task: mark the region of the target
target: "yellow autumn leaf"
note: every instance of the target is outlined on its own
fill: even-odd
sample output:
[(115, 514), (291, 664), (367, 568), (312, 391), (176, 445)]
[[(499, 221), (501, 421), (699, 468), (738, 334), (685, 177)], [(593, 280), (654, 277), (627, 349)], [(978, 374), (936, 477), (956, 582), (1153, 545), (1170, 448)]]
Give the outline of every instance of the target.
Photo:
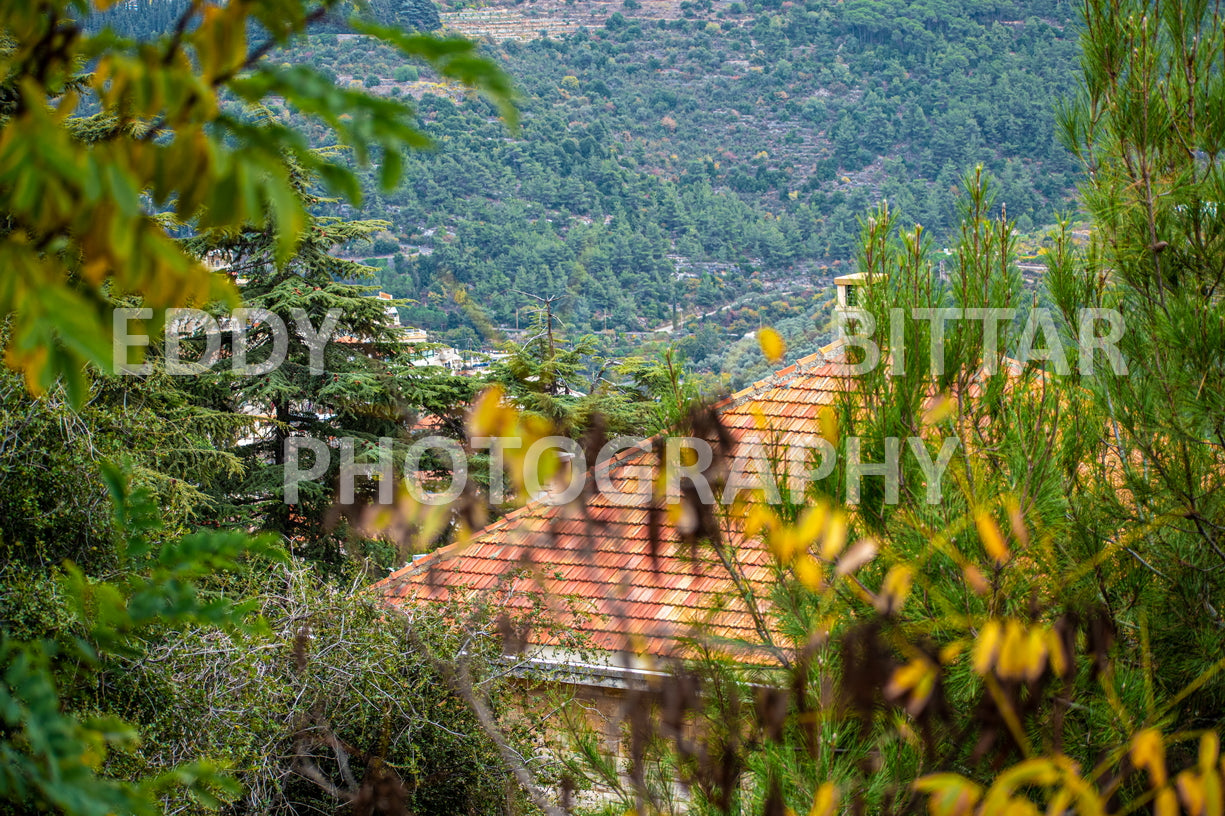
[(761, 349), (766, 358), (772, 363), (778, 363), (783, 359), (786, 349), (785, 343), (777, 331), (767, 326), (758, 331), (758, 338)]
[(797, 551), (797, 542), (795, 531), (787, 526), (773, 531), (769, 537), (769, 544), (770, 548), (780, 563), (784, 565), (791, 563)]
[(1215, 732), (1208, 732), (1202, 736), (1199, 749), (1198, 759), (1198, 763), (1201, 773), (1207, 774), (1211, 771), (1217, 760), (1219, 752), (1219, 739)]
[(1164, 788), (1158, 792), (1155, 802), (1155, 816), (1178, 816), (1179, 812), (1179, 808), (1177, 798), (1173, 790), (1169, 788)]
[(1164, 745), (1161, 734), (1158, 730), (1150, 728), (1138, 732), (1132, 739), (1130, 751), (1132, 763), (1139, 769), (1143, 769), (1148, 773), (1151, 783), (1151, 787), (1157, 788), (1165, 785), (1167, 778), (1165, 759)]
[(1058, 677), (1064, 677), (1069, 668), (1063, 642), (1058, 632), (1054, 630), (1046, 630), (1044, 634), (1047, 641), (1047, 649), (1052, 670)]
[(1225, 812), (1225, 795), (1222, 791), (1222, 780), (1216, 769), (1216, 765), (1219, 755), (1219, 738), (1215, 732), (1210, 731), (1201, 736), (1198, 755), (1198, 766), (1200, 772), (1197, 777), (1199, 792), (1203, 800), (1202, 813), (1206, 816), (1223, 816)]
[(1221, 779), (1215, 772), (1209, 772), (1199, 776), (1204, 794), (1204, 811), (1207, 816), (1221, 816), (1225, 811), (1225, 799), (1222, 794)]
[(945, 665), (949, 665), (955, 662), (959, 658), (965, 647), (965, 642), (960, 640), (949, 643), (940, 649), (939, 656), (940, 662)]
[(905, 708), (913, 716), (918, 716), (926, 705), (934, 690), (937, 677), (936, 667), (926, 658), (916, 658), (894, 671), (884, 691), (885, 698), (895, 701), (910, 696)]
[(928, 809), (931, 816), (969, 816), (982, 796), (983, 788), (958, 774), (948, 773), (926, 775), (912, 784), (917, 792), (929, 794)]
[(809, 590), (815, 591), (820, 588), (823, 577), (823, 570), (821, 564), (807, 554), (802, 554), (795, 562), (793, 569), (798, 580)]
[(1001, 532), (989, 512), (985, 510), (979, 510), (975, 515), (975, 520), (980, 538), (987, 553), (998, 567), (1008, 560), (1009, 553)]
[(830, 406), (821, 406), (818, 416), (820, 428), (820, 435), (826, 442), (837, 447), (839, 438), (839, 425), (837, 415), (834, 408)]
[(840, 510), (835, 510), (830, 516), (829, 521), (821, 546), (821, 557), (830, 562), (841, 553), (845, 545), (847, 533), (847, 522), (846, 515)]
[(470, 422), (471, 435), (481, 437), (508, 436), (514, 422), (513, 409), (503, 404), (505, 394), (499, 386), (494, 385), (484, 389), (472, 410)]
[(1034, 804), (1027, 799), (1021, 798), (1012, 798), (1007, 800), (999, 810), (992, 812), (997, 812), (1002, 816), (1039, 816), (1040, 812)]
[(957, 406), (955, 401), (949, 394), (945, 393), (934, 399), (928, 406), (924, 414), (923, 423), (928, 426), (937, 424), (947, 418), (953, 415)]
[(986, 675), (994, 665), (998, 654), (1003, 631), (1002, 623), (995, 619), (990, 619), (981, 629), (972, 651), (972, 665), (975, 672), (981, 675)]
[(1065, 788), (1055, 791), (1048, 803), (1047, 811), (1047, 815), (1068, 813), (1075, 812), (1070, 807), (1073, 800), (1073, 794)]
[(802, 513), (795, 526), (796, 535), (800, 545), (806, 549), (819, 539), (825, 527), (827, 508), (822, 502), (808, 508)]
[(983, 801), (983, 812), (987, 814), (1008, 813), (1025, 814), (1037, 812), (1032, 803), (1027, 799), (1013, 798), (1013, 794), (1020, 788), (1033, 785), (1047, 787), (1058, 783), (1062, 774), (1061, 768), (1055, 760), (1045, 757), (1041, 757), (1023, 761), (998, 775)]
[(767, 431), (771, 428), (770, 420), (760, 405), (754, 403), (750, 405), (750, 413), (754, 421), (754, 427), (760, 431)]
[(815, 795), (813, 805), (809, 812), (808, 816), (832, 816), (836, 811), (839, 797), (837, 787), (830, 782), (825, 782), (818, 789)]
[(772, 530), (775, 526), (776, 519), (773, 512), (768, 506), (759, 503), (751, 506), (747, 513), (744, 526), (746, 536), (752, 538), (765, 531)]
[(1031, 682), (1036, 681), (1042, 674), (1045, 669), (1047, 660), (1047, 642), (1044, 630), (1039, 627), (1033, 627), (1027, 632), (1025, 643), (1026, 664), (1024, 670), (1024, 678)]
[(1193, 816), (1201, 816), (1205, 809), (1205, 799), (1203, 783), (1198, 775), (1190, 771), (1182, 771), (1175, 780), (1178, 794), (1186, 811)]
[(1010, 619), (1005, 623), (997, 665), (997, 671), (1001, 678), (1010, 679), (1019, 679), (1026, 674), (1030, 661), (1031, 656), (1028, 650), (1029, 642), (1025, 628), (1020, 622), (1014, 619)]
[(898, 612), (903, 605), (910, 591), (913, 582), (914, 574), (913, 569), (904, 565), (896, 565), (890, 569), (885, 578), (877, 599), (877, 610), (883, 614), (892, 614)]

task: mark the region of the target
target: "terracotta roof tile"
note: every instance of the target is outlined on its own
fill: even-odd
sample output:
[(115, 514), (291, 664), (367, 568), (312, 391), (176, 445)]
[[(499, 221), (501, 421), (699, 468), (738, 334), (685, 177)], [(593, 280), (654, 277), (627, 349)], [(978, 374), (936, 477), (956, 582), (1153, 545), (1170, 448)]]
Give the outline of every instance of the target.
[[(694, 549), (681, 545), (665, 513), (660, 513), (660, 542), (654, 559), (648, 539), (648, 508), (617, 503), (613, 497), (598, 494), (588, 497), (585, 520), (572, 508), (530, 503), (476, 533), (469, 543), (448, 546), (412, 563), (375, 586), (391, 602), (408, 603), (487, 593), (514, 582), (517, 591), (510, 597), (510, 608), (529, 609), (529, 595), (572, 596), (595, 615), (584, 626), (596, 646), (611, 650), (627, 648), (629, 635), (644, 641), (646, 652), (661, 654), (675, 651), (680, 637), (693, 623), (708, 622), (720, 636), (757, 641), (755, 625), (722, 565), (708, 545)], [(771, 434), (784, 433), (790, 442), (819, 435), (819, 406), (835, 403), (839, 393), (854, 387), (843, 366), (818, 352), (721, 402), (721, 416), (742, 447), (766, 442)], [(772, 573), (772, 558), (757, 541), (747, 539), (727, 520), (723, 525), (724, 544), (743, 566), (761, 602)], [(645, 499), (656, 471), (649, 443), (620, 453), (605, 466), (614, 485), (625, 486), (637, 481)], [(766, 429), (759, 428), (758, 412), (767, 417)], [(556, 614), (565, 617), (565, 604), (558, 604)], [(756, 472), (751, 458), (744, 472)]]

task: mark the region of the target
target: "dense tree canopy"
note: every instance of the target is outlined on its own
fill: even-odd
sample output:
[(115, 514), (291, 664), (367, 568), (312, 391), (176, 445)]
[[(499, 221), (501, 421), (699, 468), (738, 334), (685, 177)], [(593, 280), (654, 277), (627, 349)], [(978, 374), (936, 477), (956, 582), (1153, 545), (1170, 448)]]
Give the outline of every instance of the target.
[[(563, 316), (579, 331), (649, 331), (718, 306), (742, 308), (760, 287), (818, 286), (855, 257), (859, 216), (881, 197), (943, 245), (951, 243), (958, 219), (952, 196), (966, 167), (982, 162), (998, 182), (999, 200), (1027, 231), (1050, 222), (1071, 203), (1076, 167), (1058, 140), (1051, 100), (1073, 92), (1077, 32), (1073, 3), (845, 3), (811, 2), (688, 11), (682, 20), (636, 19), (631, 9), (604, 24), (555, 38), (491, 44), (488, 50), (514, 74), (522, 95), (523, 138), (508, 141), (486, 103), (451, 93), (427, 75), (415, 81), (398, 79), (396, 55), (372, 42), (315, 39), (296, 48), (289, 57), (359, 83), (377, 75), (380, 94), (421, 97), (422, 126), (446, 149), (408, 155), (405, 183), (369, 198), (364, 213), (387, 219), (403, 257), (381, 275), (385, 290), (418, 301), (404, 318), (454, 341), (496, 342), (453, 296), (462, 288), (495, 327), (511, 328), (533, 297), (564, 297)], [(724, 347), (742, 337), (733, 314), (711, 316)], [(741, 373), (712, 358), (699, 367), (737, 379)], [(703, 264), (719, 285), (698, 291)]]
[[(490, 770), (490, 741), (477, 726), (452, 731), (434, 724), (441, 709), (462, 707), (431, 658), (443, 629), (428, 626), (432, 639), (384, 639), (380, 658), (369, 622), (382, 615), (373, 602), (327, 581), (360, 573), (361, 565), (317, 546), (331, 498), (317, 496), (286, 523), (277, 442), (294, 435), (376, 437), (414, 416), (413, 388), (432, 374), (405, 375), (406, 351), (388, 325), (386, 306), (353, 280), (364, 268), (328, 254), (337, 245), (368, 237), (382, 226), (316, 217), (309, 209), (326, 190), (360, 200), (352, 168), (378, 157), (385, 182), (397, 180), (399, 148), (426, 145), (408, 106), (336, 86), (314, 69), (280, 65), (264, 57), (327, 15), (344, 20), (339, 4), (272, 3), (129, 5), (113, 18), (122, 33), (91, 17), (98, 3), (38, 2), (0, 8), (0, 337), (10, 369), (0, 376), (0, 519), (0, 810), (99, 814), (211, 809), (244, 799), (252, 811), (279, 812), (372, 801), (414, 801), (413, 808), (442, 813), (513, 803)], [(286, 349), (293, 361), (270, 376), (245, 378), (231, 369), (237, 347), (227, 344), (216, 371), (197, 377), (175, 376), (158, 343), (163, 315), (171, 307), (206, 309), (225, 319), (240, 304), (290, 319), (299, 306), (317, 328), (330, 307), (358, 345), (332, 345), (315, 380), (302, 376), (302, 335)], [(510, 113), (507, 79), (466, 42), (414, 35), (359, 20), (351, 24), (471, 87), (484, 89)], [(317, 152), (261, 104), (274, 96), (328, 127), (345, 151)], [(123, 335), (142, 335), (142, 321), (118, 322), (119, 308), (137, 311), (155, 342), (138, 370), (124, 353)], [(381, 674), (335, 685), (335, 671), (351, 671), (353, 655), (379, 661)], [(266, 681), (231, 722), (217, 717), (253, 676)], [(266, 355), (268, 334), (257, 325), (249, 335), (252, 364)], [(391, 766), (416, 767), (410, 787)], [(313, 630), (329, 645), (317, 653), (308, 648)], [(360, 631), (325, 635), (340, 620)], [(211, 658), (193, 664), (183, 644)], [(209, 271), (222, 258), (231, 275)]]

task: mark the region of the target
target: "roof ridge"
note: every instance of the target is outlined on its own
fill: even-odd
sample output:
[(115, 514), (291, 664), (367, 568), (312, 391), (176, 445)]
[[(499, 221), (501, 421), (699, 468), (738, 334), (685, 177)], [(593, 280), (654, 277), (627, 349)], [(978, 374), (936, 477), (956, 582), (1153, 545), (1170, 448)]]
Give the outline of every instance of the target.
[(779, 387), (797, 377), (808, 373), (813, 369), (823, 364), (837, 362), (827, 356), (844, 344), (841, 340), (836, 340), (822, 347), (815, 352), (798, 359), (789, 366), (775, 371), (760, 380), (734, 393), (714, 407), (737, 407), (770, 389)]
[[(556, 505), (545, 505), (543, 496), (531, 499), (493, 522), (473, 532), (464, 541), (457, 541), (425, 554), (372, 585), (376, 587), (388, 586), (399, 580), (417, 575), (440, 561), (461, 555), (464, 549), (491, 534), (531, 514), (542, 507), (555, 509)], [(830, 356), (846, 343), (839, 338), (783, 368), (778, 369), (747, 387), (713, 403), (711, 407), (717, 411), (734, 409), (769, 390), (783, 386), (788, 382), (828, 363), (838, 364), (838, 360)], [(651, 450), (659, 439), (668, 434), (669, 428), (638, 441), (588, 469), (585, 479), (591, 479)]]

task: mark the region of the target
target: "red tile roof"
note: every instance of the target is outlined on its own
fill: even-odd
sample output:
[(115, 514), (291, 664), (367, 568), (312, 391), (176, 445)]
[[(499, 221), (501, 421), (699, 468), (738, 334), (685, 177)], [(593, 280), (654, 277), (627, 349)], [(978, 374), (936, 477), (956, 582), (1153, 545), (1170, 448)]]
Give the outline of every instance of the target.
[[(658, 552), (652, 557), (649, 532), (650, 512), (645, 505), (658, 469), (649, 440), (612, 458), (605, 466), (614, 485), (637, 481), (641, 506), (626, 506), (626, 497), (606, 496), (593, 490), (583, 506), (551, 506), (535, 500), (482, 530), (466, 542), (448, 546), (418, 560), (380, 582), (375, 588), (395, 603), (441, 600), (502, 589), (501, 600), (511, 610), (523, 610), (545, 597), (557, 623), (578, 624), (598, 648), (660, 655), (677, 651), (694, 624), (703, 624), (716, 634), (737, 641), (761, 644), (761, 630), (712, 546), (686, 547), (668, 513), (659, 510)], [(844, 366), (817, 353), (732, 396), (716, 407), (740, 449), (770, 439), (798, 447), (820, 434), (819, 410), (854, 385)], [(761, 604), (765, 605), (775, 561), (758, 540), (744, 537), (731, 514), (720, 512), (724, 558), (734, 558)]]

